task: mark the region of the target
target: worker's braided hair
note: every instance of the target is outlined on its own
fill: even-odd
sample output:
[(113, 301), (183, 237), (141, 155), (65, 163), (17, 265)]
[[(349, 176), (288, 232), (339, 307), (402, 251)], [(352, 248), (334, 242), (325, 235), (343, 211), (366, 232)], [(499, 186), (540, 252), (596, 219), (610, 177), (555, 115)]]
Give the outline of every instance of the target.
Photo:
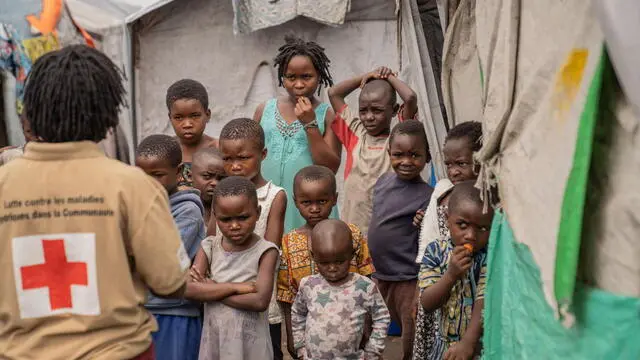
[(99, 51), (84, 45), (72, 45), (59, 50), (47, 53), (36, 61), (27, 78), (24, 100), (27, 118), (30, 123), (33, 134), (46, 142), (63, 142), (88, 140), (98, 142), (105, 138), (109, 130), (117, 126), (119, 109), (125, 102), (125, 91), (122, 81), (122, 73), (108, 57)]
[(288, 64), (294, 56), (300, 55), (309, 57), (318, 73), (319, 79), (318, 95), (322, 86), (329, 87), (333, 86), (333, 80), (330, 73), (330, 61), (324, 51), (325, 49), (315, 42), (311, 41), (306, 41), (300, 38), (292, 36), (285, 36), (285, 44), (278, 49), (278, 54), (274, 59), (274, 65), (277, 69), (278, 73), (279, 85), (283, 87), (283, 80)]

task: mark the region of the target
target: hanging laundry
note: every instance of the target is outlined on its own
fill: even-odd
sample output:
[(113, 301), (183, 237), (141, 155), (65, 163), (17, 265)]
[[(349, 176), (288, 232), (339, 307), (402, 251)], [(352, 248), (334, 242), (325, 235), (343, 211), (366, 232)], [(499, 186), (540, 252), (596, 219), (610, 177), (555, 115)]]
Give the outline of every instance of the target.
[(24, 87), (27, 75), (31, 67), (31, 62), (23, 46), (22, 41), (18, 33), (12, 26), (5, 24), (0, 24), (0, 69), (6, 70), (14, 76), (16, 80), (16, 107), (18, 114), (22, 114), (23, 104)]
[(304, 16), (321, 23), (332, 26), (337, 26), (344, 23), (346, 15), (350, 11), (351, 0), (331, 0), (319, 2), (315, 0), (232, 0), (234, 15), (234, 21), (233, 26), (235, 34), (241, 33), (245, 34), (262, 29), (279, 25), (291, 20), (298, 16)]

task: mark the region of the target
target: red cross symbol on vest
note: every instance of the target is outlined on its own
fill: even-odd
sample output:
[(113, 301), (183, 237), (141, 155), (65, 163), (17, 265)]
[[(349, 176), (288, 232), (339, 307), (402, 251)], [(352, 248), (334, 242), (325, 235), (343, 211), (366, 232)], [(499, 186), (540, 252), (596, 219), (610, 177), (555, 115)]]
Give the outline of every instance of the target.
[(64, 240), (62, 239), (54, 240), (42, 240), (42, 246), (44, 250), (45, 263), (41, 264), (21, 267), (21, 273), (23, 289), (32, 289), (46, 287), (49, 289), (49, 297), (51, 309), (72, 308), (71, 285), (87, 285), (87, 268), (86, 263), (78, 262), (68, 262), (65, 251)]
[(86, 315), (98, 315), (100, 310), (97, 281), (95, 234), (86, 233), (27, 236), (13, 239), (12, 246), (16, 292), (22, 318), (32, 318), (66, 313)]

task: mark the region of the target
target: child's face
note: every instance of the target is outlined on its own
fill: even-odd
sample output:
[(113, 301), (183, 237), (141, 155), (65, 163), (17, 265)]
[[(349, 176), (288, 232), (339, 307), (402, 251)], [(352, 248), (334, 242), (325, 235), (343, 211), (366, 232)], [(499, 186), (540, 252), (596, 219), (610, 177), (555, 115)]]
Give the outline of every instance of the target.
[(294, 198), (295, 204), (301, 215), (306, 221), (309, 226), (313, 227), (321, 221), (329, 218), (331, 212), (337, 201), (337, 194), (331, 191), (331, 185), (329, 180), (320, 180), (314, 181), (302, 180), (295, 185)]
[(235, 245), (242, 245), (251, 239), (256, 223), (258, 219), (260, 210), (256, 203), (252, 201), (245, 195), (237, 195), (235, 196), (225, 196), (219, 197), (215, 200), (214, 209), (214, 214), (218, 226), (223, 235)]
[(359, 98), (359, 118), (369, 135), (374, 136), (389, 134), (391, 121), (396, 112), (396, 105), (391, 103), (391, 95), (384, 88), (380, 87), (374, 89), (362, 91)]
[(283, 85), (291, 98), (296, 98), (303, 96), (311, 98), (313, 97), (318, 87), (319, 81), (318, 73), (311, 60), (308, 56), (298, 55), (291, 58), (284, 72), (283, 79)]
[(192, 170), (193, 186), (200, 191), (203, 202), (207, 204), (210, 204), (212, 200), (213, 192), (219, 181), (226, 177), (222, 159), (214, 156), (203, 156), (192, 163)]
[[(329, 241), (331, 245), (312, 247), (312, 256), (318, 268), (319, 273), (330, 283), (337, 285), (345, 282), (349, 273), (350, 263), (353, 256), (353, 248), (352, 241), (348, 233), (335, 234), (335, 236), (345, 237), (338, 240)], [(313, 240), (315, 244), (318, 239)], [(323, 242), (321, 238), (319, 242)]]
[(174, 193), (177, 188), (178, 180), (180, 169), (179, 167), (173, 167), (168, 159), (163, 159), (153, 156), (145, 156), (143, 157), (136, 157), (135, 165), (143, 170), (148, 175), (152, 177), (162, 184), (169, 194)]
[(260, 149), (249, 139), (220, 139), (219, 144), (221, 152), (223, 156), (224, 169), (227, 175), (232, 176), (241, 176), (251, 180), (255, 179), (260, 173), (261, 163), (266, 155), (266, 149)]
[(472, 147), (470, 141), (465, 137), (461, 138), (447, 140), (443, 148), (444, 159), (444, 163), (447, 169), (447, 175), (450, 181), (455, 184), (465, 181), (477, 179), (477, 173), (474, 164)]
[(474, 251), (484, 249), (488, 242), (493, 214), (493, 209), (489, 208), (488, 213), (484, 214), (481, 205), (469, 200), (463, 201), (456, 204), (455, 208), (450, 208), (447, 220), (451, 236), (454, 244), (458, 246), (468, 243), (473, 246)]
[(393, 138), (389, 145), (389, 154), (392, 168), (400, 179), (407, 180), (413, 180), (419, 178), (421, 172), (424, 168), (428, 160), (428, 156), (426, 145), (420, 137), (406, 134), (396, 134)]
[(200, 140), (208, 122), (211, 114), (209, 109), (204, 109), (200, 101), (195, 99), (177, 99), (171, 106), (169, 115), (174, 131), (182, 143), (188, 145), (197, 144)]

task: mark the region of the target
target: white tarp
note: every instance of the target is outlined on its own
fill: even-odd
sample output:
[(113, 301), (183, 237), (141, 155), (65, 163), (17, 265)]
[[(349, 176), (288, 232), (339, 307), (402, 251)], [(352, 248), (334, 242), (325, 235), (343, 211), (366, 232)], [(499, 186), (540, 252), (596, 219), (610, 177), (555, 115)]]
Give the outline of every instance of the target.
[[(402, 13), (406, 21), (398, 22), (394, 0), (377, 0), (374, 4), (365, 0), (353, 1), (352, 12), (347, 17), (348, 21), (341, 27), (328, 27), (304, 18), (297, 18), (285, 24), (244, 35), (233, 35), (233, 9), (230, 1), (190, 0), (177, 2), (163, 0), (133, 15), (129, 19), (135, 53), (135, 111), (137, 139), (156, 133), (172, 133), (165, 103), (165, 91), (172, 83), (182, 78), (192, 78), (202, 82), (209, 91), (212, 119), (205, 133), (217, 137), (222, 126), (235, 117), (251, 117), (258, 104), (280, 93), (272, 61), (287, 34), (295, 34), (309, 40), (313, 40), (324, 46), (330, 59), (333, 78), (337, 82), (384, 65), (398, 70), (402, 59), (401, 76), (420, 94), (420, 116), (425, 122), (435, 158), (440, 159), (439, 151), (444, 139), (444, 125), (441, 118), (433, 124), (430, 113), (439, 107), (426, 98), (433, 89), (427, 89), (424, 82), (425, 74), (416, 41), (416, 29), (409, 24), (411, 17), (410, 1), (405, 1)], [(348, 98), (350, 105), (357, 106), (358, 91)], [(327, 101), (325, 90), (320, 99)], [(440, 166), (437, 174), (444, 172)], [(367, 21), (359, 21), (359, 16)]]

